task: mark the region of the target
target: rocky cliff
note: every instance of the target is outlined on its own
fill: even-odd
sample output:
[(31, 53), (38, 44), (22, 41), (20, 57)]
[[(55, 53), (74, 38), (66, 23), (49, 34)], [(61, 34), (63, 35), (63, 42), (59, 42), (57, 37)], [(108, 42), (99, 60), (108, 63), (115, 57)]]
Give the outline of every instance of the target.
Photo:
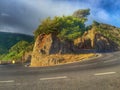
[(69, 54), (74, 52), (74, 43), (70, 41), (61, 41), (56, 35), (52, 34), (47, 35), (43, 34), (41, 35), (39, 35), (36, 40), (33, 50), (31, 64), (33, 67), (35, 63), (38, 62), (39, 62), (39, 64), (47, 65), (52, 63), (56, 64), (54, 63), (60, 63), (62, 60), (63, 62), (63, 58), (56, 54), (66, 54), (70, 53)]
[(82, 37), (78, 38), (74, 41), (74, 45), (76, 45), (78, 50), (85, 49), (93, 49), (97, 52), (98, 52), (113, 51), (118, 49), (118, 44), (116, 43), (112, 40), (111, 40), (107, 37), (103, 35), (99, 32), (94, 29), (96, 28), (92, 28), (92, 29), (84, 33), (84, 35)]
[[(54, 34), (49, 34), (47, 35), (43, 34), (38, 36), (35, 42), (35, 44), (33, 50), (31, 64), (31, 66), (45, 66), (58, 64), (64, 62), (66, 60), (63, 54), (76, 54), (81, 53), (81, 51), (85, 50), (89, 50), (94, 49), (94, 51), (113, 51), (118, 49), (118, 45), (114, 42), (101, 34), (102, 33), (97, 32), (93, 27), (92, 29), (84, 33), (82, 37), (77, 38), (74, 42), (66, 40), (67, 41), (62, 41)], [(71, 58), (71, 55), (70, 56)]]

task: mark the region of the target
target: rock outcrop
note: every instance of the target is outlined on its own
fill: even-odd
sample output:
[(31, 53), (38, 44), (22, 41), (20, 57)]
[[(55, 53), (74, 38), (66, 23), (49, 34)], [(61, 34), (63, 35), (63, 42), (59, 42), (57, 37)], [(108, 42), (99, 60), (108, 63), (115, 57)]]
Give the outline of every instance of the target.
[(47, 35), (43, 34), (41, 35), (39, 35), (36, 40), (33, 50), (32, 57), (31, 65), (32, 65), (33, 67), (35, 62), (40, 62), (40, 64), (48, 65), (52, 63), (60, 63), (63, 59), (64, 58), (54, 56), (50, 56), (50, 55), (61, 54), (66, 54), (70, 53), (69, 54), (74, 52), (74, 43), (70, 41), (61, 41), (56, 35), (52, 34)]
[(73, 42), (69, 41), (61, 41), (56, 35), (52, 34), (47, 35), (43, 34), (41, 35), (39, 35), (36, 40), (33, 51), (34, 55), (38, 54), (41, 55), (45, 55), (56, 54), (60, 53), (58, 54), (72, 53), (74, 48), (73, 49), (74, 45)]
[(97, 33), (95, 36), (94, 45), (94, 49), (95, 47), (96, 51), (100, 52), (113, 51), (118, 50), (118, 45), (113, 41), (109, 39), (101, 34)]
[(31, 66), (47, 66), (61, 63), (62, 62), (65, 60), (63, 56), (62, 58), (62, 54), (74, 54), (79, 53), (84, 51), (82, 50), (92, 50), (101, 52), (108, 51), (112, 51), (117, 50), (118, 46), (118, 45), (111, 40), (99, 33), (94, 30), (96, 29), (91, 29), (93, 30), (90, 30), (84, 33), (82, 37), (78, 38), (75, 40), (73, 41), (75, 42), (69, 41), (62, 41), (54, 34), (49, 34), (47, 35), (43, 34), (38, 36), (35, 42), (35, 44), (33, 50), (31, 64)]
[(85, 32), (83, 36), (79, 38), (74, 41), (74, 44), (77, 46), (78, 50), (85, 49), (93, 49), (98, 52), (113, 51), (118, 49), (118, 46), (115, 42), (104, 36), (100, 33), (98, 32), (93, 28), (93, 29), (86, 32)]

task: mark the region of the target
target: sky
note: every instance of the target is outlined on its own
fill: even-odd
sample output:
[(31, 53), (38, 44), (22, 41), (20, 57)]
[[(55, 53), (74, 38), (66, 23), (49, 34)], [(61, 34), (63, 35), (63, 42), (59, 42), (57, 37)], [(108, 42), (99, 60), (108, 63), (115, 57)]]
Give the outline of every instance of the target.
[(86, 26), (87, 25), (91, 24), (93, 20), (95, 20), (99, 22), (110, 24), (117, 27), (120, 27), (120, 0), (0, 0), (0, 31), (9, 32), (21, 33), (33, 35), (34, 30), (36, 30), (41, 21), (50, 16), (50, 17), (66, 15), (72, 15), (74, 11), (78, 10), (79, 9), (85, 9), (89, 8), (91, 10), (90, 13), (91, 13), (88, 17), (88, 21), (86, 22)]

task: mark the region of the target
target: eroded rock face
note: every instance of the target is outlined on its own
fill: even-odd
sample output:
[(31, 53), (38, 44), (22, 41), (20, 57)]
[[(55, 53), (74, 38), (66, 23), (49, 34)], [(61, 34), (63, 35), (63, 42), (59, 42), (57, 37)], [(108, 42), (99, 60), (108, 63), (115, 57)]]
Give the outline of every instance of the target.
[(100, 50), (100, 52), (109, 51), (113, 51), (118, 49), (118, 45), (113, 41), (109, 39), (101, 34), (95, 31), (95, 29), (91, 29), (93, 30), (89, 30), (88, 32), (85, 32), (83, 36), (79, 38), (74, 41), (75, 46), (77, 46), (78, 50), (85, 49), (96, 49), (94, 50), (99, 52)]
[(74, 40), (74, 45), (79, 49), (91, 49), (95, 46), (94, 45), (95, 31), (94, 29), (90, 30), (84, 33), (83, 36), (78, 38)]
[(73, 46), (74, 48), (73, 42), (67, 41), (60, 41), (59, 38), (58, 39), (56, 35), (48, 34), (50, 35), (46, 35), (42, 34), (44, 35), (39, 35), (37, 39), (36, 40), (33, 51), (33, 53), (41, 55), (45, 55), (56, 54), (60, 53), (61, 54), (68, 53), (72, 53), (73, 51)]
[(113, 41), (102, 35), (98, 33), (95, 35), (95, 42), (94, 40), (95, 46), (94, 47), (96, 50), (101, 52), (101, 51), (105, 52), (103, 51), (111, 51), (118, 50), (118, 45)]
[[(34, 46), (33, 51), (33, 55), (39, 55), (47, 54), (47, 56), (50, 52), (50, 48), (52, 43), (52, 39), (51, 35), (46, 35), (42, 34), (44, 35), (39, 35), (36, 40)], [(33, 56), (33, 57), (34, 57), (35, 56)]]
[[(67, 41), (60, 41), (60, 39), (55, 35), (51, 34), (47, 35), (44, 34), (40, 35), (39, 35), (36, 40), (33, 50), (31, 64), (33, 64), (35, 60), (36, 61), (40, 61), (40, 62), (44, 59), (42, 58), (46, 59), (43, 57), (47, 57), (49, 55), (56, 54), (64, 54), (73, 53), (74, 51), (74, 46), (73, 42)], [(54, 57), (48, 57), (49, 58), (45, 60), (47, 61), (54, 62), (59, 62), (63, 59), (52, 58)]]

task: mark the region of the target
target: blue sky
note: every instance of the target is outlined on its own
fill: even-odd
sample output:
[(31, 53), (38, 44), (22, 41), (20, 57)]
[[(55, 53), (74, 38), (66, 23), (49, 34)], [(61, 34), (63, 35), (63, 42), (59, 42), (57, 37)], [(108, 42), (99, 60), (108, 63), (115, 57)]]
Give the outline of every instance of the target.
[(53, 17), (57, 15), (57, 16), (68, 15), (72, 15), (73, 12), (79, 9), (83, 9), (90, 8), (91, 10), (91, 14), (89, 15), (87, 24), (92, 24), (90, 23), (94, 20), (105, 23), (110, 24), (115, 26), (120, 27), (120, 0), (0, 0), (0, 31), (3, 31), (16, 32), (28, 34), (32, 34), (33, 32), (44, 18), (49, 17), (47, 16)]

